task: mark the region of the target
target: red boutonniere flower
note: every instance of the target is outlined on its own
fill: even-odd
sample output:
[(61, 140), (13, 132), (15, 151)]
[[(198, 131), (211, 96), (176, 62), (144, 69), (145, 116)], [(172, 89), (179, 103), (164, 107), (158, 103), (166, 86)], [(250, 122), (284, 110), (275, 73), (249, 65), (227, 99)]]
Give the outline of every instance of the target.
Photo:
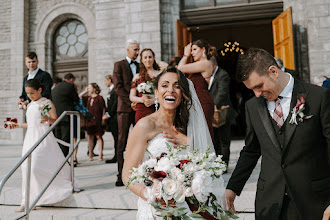
[(17, 124), (17, 119), (16, 118), (10, 119), (12, 118), (8, 117), (7, 117), (5, 122), (4, 120), (4, 128), (5, 128), (9, 127), (10, 129), (14, 126), (13, 125)]
[(295, 107), (293, 108), (291, 112), (292, 112), (292, 116), (289, 122), (290, 124), (294, 124), (298, 125), (297, 119), (297, 117), (299, 117), (298, 120), (301, 122), (303, 122), (304, 119), (308, 119), (312, 117), (313, 117), (313, 115), (305, 116), (305, 113), (304, 115), (303, 111), (305, 108), (305, 100), (302, 96), (298, 96), (297, 102)]

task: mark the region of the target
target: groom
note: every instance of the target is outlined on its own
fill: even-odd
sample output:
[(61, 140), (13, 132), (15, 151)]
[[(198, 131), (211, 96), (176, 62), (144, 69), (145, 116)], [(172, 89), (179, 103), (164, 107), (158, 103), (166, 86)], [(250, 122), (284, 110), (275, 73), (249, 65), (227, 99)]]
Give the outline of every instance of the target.
[[(248, 88), (253, 90), (256, 96), (246, 103), (246, 115), (247, 131), (245, 146), (242, 150), (236, 167), (228, 183), (226, 192), (227, 204), (234, 211), (234, 202), (236, 195), (240, 195), (245, 183), (262, 155), (261, 169), (257, 185), (257, 191), (255, 205), (256, 220), (322, 220), (329, 220), (330, 214), (330, 163), (329, 159), (330, 151), (330, 90), (299, 81), (281, 70), (272, 56), (263, 49), (249, 49), (244, 55), (240, 55), (237, 66), (238, 76)], [(297, 99), (301, 99), (304, 104), (303, 115), (293, 116), (292, 109), (301, 105)]]
[(131, 107), (131, 103), (129, 99), (129, 95), (131, 87), (131, 82), (135, 74), (139, 72), (139, 64), (135, 61), (139, 54), (139, 43), (134, 40), (128, 40), (126, 43), (126, 47), (127, 55), (125, 59), (117, 62), (114, 65), (113, 75), (113, 79), (114, 89), (118, 96), (117, 112), (118, 128), (118, 142), (116, 154), (118, 165), (118, 175), (117, 180), (115, 184), (117, 186), (123, 186), (122, 177), (121, 178), (124, 160), (123, 155), (126, 147), (129, 130), (130, 126), (134, 123), (134, 112)]

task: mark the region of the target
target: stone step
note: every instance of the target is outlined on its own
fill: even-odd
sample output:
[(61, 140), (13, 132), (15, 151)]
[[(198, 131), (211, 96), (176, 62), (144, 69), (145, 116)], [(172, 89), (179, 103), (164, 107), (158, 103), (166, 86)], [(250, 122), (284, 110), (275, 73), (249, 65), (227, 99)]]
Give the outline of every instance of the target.
[[(38, 207), (37, 210), (33, 210), (30, 214), (30, 220), (77, 220), (75, 219), (84, 220), (135, 220), (137, 211), (135, 210), (121, 210), (99, 209), (94, 209), (72, 208), (67, 208), (45, 207)], [(18, 208), (18, 206), (0, 206), (0, 220), (10, 220), (15, 219), (23, 215), (22, 213), (14, 213), (14, 210)], [(238, 213), (239, 220), (254, 220), (254, 213)]]
[[(72, 208), (67, 208), (45, 207), (38, 207), (37, 210), (33, 210), (30, 214), (30, 220), (77, 220), (75, 219), (84, 220), (127, 220), (131, 220), (135, 219), (136, 214), (137, 210), (122, 210), (100, 209), (94, 209)], [(18, 206), (0, 206), (0, 220), (10, 220), (15, 219), (23, 215), (22, 213), (14, 213), (14, 210), (18, 208)]]

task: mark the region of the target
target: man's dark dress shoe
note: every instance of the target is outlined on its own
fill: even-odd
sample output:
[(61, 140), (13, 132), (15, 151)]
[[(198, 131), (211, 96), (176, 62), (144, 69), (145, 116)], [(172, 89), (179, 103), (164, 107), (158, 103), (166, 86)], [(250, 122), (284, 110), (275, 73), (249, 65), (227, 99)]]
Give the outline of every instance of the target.
[(116, 163), (117, 161), (116, 157), (111, 158), (113, 159), (105, 160), (105, 163)]
[(115, 184), (115, 186), (119, 187), (120, 186), (124, 186), (124, 183), (123, 183), (121, 178), (118, 178)]

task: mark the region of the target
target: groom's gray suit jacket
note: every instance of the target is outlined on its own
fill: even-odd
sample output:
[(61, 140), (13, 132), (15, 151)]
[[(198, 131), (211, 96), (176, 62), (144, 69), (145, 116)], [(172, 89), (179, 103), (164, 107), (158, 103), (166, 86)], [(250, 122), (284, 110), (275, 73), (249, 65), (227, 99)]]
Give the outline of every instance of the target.
[[(247, 129), (246, 144), (240, 154), (239, 160), (226, 188), (233, 190), (239, 196), (257, 162), (262, 155), (261, 170), (257, 185), (257, 190), (255, 206), (256, 212), (256, 219), (268, 220), (279, 219), (280, 214), (285, 193), (288, 193), (295, 205), (302, 220), (309, 220), (322, 219), (323, 212), (330, 203), (330, 162), (329, 158), (330, 152), (330, 90), (313, 85), (305, 83), (295, 79), (294, 87), (290, 107), (290, 113), (287, 118), (284, 125), (281, 129), (276, 129), (269, 114), (266, 102), (263, 97), (259, 98), (254, 97), (246, 103), (246, 115)], [(305, 98), (305, 108), (304, 112), (306, 116), (313, 115), (312, 117), (301, 122), (298, 121), (298, 125), (289, 123), (292, 114), (291, 111), (296, 104), (298, 95)]]

